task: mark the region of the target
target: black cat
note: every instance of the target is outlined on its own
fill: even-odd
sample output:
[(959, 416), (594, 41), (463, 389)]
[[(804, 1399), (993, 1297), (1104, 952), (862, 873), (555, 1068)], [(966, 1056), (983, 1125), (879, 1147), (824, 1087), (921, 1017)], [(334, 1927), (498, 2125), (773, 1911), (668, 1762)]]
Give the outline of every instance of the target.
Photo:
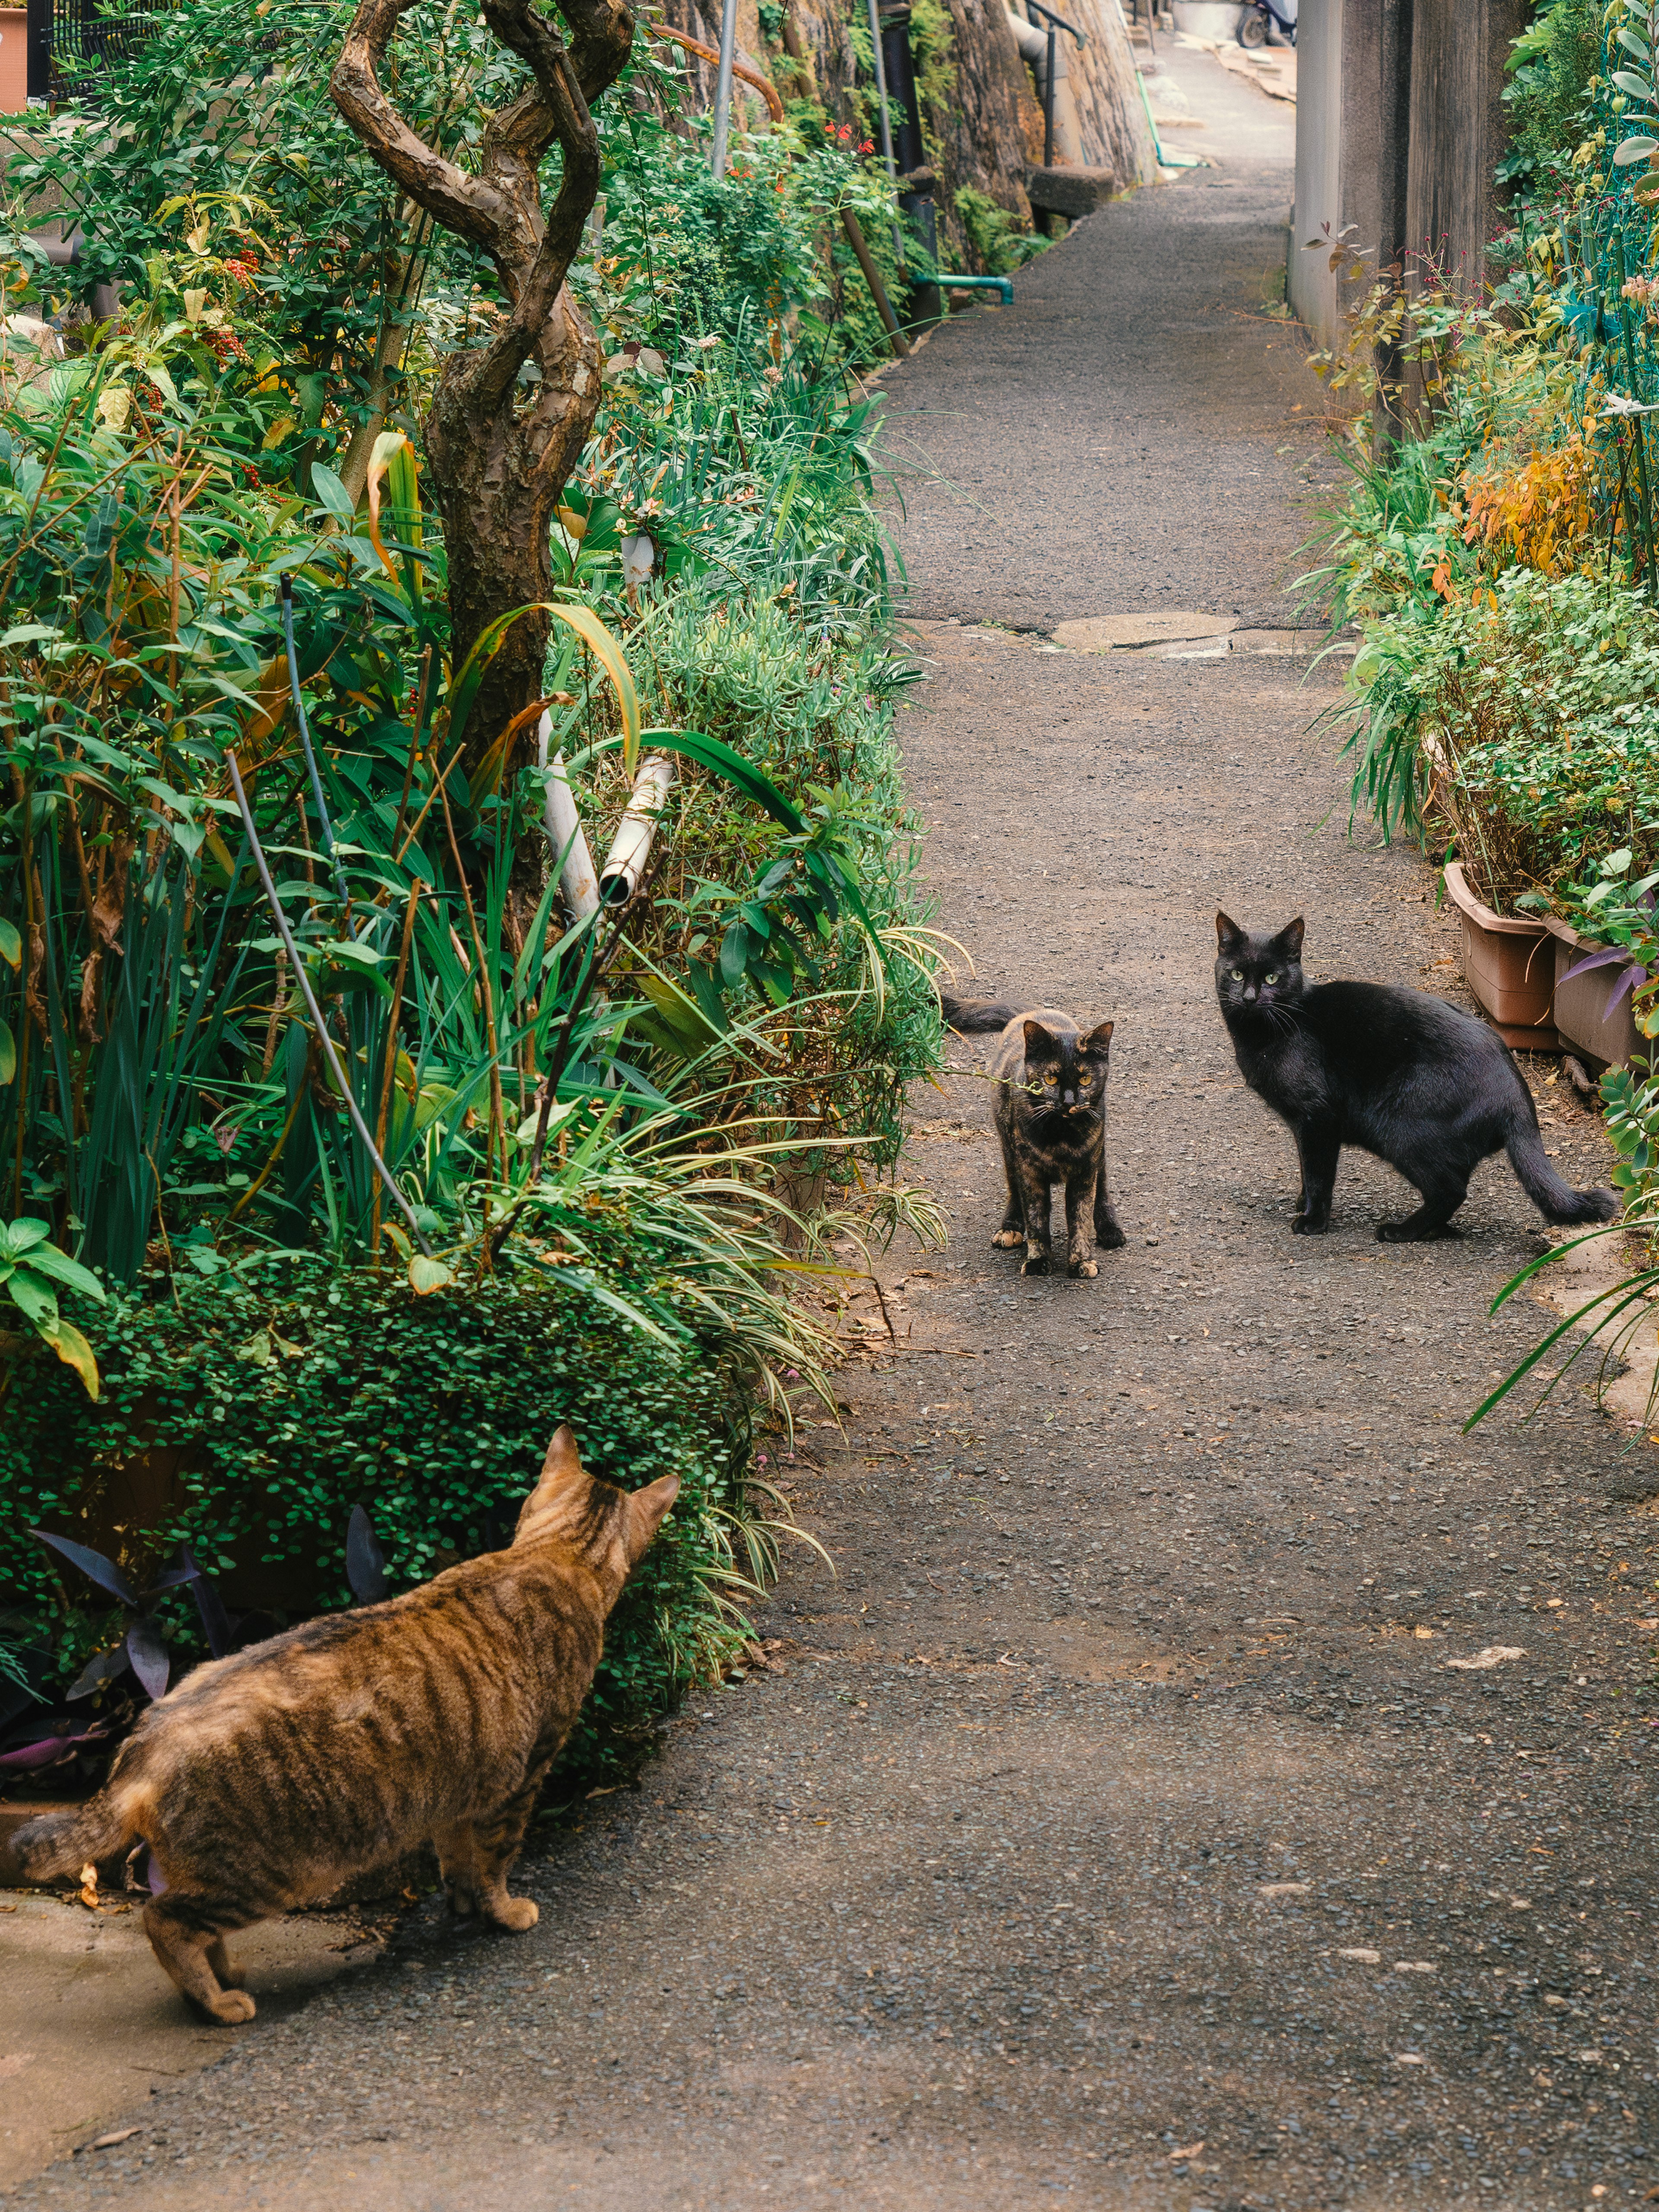
[(1036, 1276), (1049, 1273), (1051, 1185), (1065, 1185), (1069, 1275), (1094, 1278), (1098, 1264), (1090, 1255), (1086, 1210), (1092, 1206), (1093, 1242), (1100, 1249), (1119, 1249), (1126, 1241), (1108, 1195), (1104, 1154), (1105, 1099), (1112, 1022), (1103, 1022), (1085, 1035), (1068, 1015), (1048, 1008), (1025, 1012), (1004, 1005), (943, 997), (944, 1011), (951, 1026), (962, 1032), (1002, 1031), (988, 1069), (996, 1085), (994, 1118), (1004, 1159), (1009, 1200), (994, 1245), (1026, 1248), (1021, 1273)]
[(1293, 1233), (1318, 1234), (1327, 1230), (1340, 1147), (1357, 1145), (1387, 1161), (1420, 1192), (1423, 1205), (1406, 1218), (1379, 1223), (1378, 1239), (1402, 1243), (1440, 1237), (1466, 1195), (1469, 1176), (1479, 1161), (1504, 1148), (1527, 1194), (1552, 1224), (1581, 1224), (1613, 1218), (1619, 1203), (1610, 1189), (1575, 1192), (1556, 1174), (1545, 1154), (1534, 1103), (1509, 1050), (1490, 1028), (1426, 993), (1355, 981), (1307, 986), (1299, 963), (1305, 926), (1299, 917), (1273, 936), (1253, 936), (1218, 912), (1215, 983), (1244, 1081), (1290, 1126), (1297, 1144), (1303, 1185)]

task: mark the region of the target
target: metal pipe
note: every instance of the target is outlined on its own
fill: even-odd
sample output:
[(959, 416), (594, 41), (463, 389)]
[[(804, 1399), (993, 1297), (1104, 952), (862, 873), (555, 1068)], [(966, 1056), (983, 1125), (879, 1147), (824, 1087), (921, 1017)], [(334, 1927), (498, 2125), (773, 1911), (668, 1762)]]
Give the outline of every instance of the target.
[(714, 112), (712, 168), (714, 178), (720, 179), (726, 174), (737, 33), (737, 0), (723, 0)]
[[(880, 138), (884, 163), (891, 183), (896, 187), (896, 169), (892, 140), (885, 66), (878, 0), (867, 0), (874, 72), (878, 95)], [(896, 216), (893, 225), (893, 237), (898, 269), (903, 271), (905, 260), (902, 232)]]
[(353, 1125), (384, 1187), (405, 1218), (424, 1256), (432, 1257), (432, 1248), (407, 1200), (388, 1170), (358, 1106), (291, 933), (264, 856), (233, 749), (225, 755), (243, 824), (269, 907), (323, 1054)]
[(1057, 33), (1052, 19), (1047, 29), (1044, 93), (1045, 138), (1043, 167), (1050, 169), (1054, 165)]

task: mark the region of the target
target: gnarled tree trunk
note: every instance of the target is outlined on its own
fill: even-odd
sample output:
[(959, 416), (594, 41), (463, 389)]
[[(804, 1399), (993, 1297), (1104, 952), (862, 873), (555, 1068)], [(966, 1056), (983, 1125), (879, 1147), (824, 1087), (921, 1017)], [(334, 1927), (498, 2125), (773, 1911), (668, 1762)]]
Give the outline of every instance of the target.
[[(556, 500), (591, 431), (601, 392), (599, 343), (564, 283), (598, 192), (601, 161), (590, 105), (616, 78), (631, 53), (634, 21), (623, 0), (558, 0), (568, 38), (526, 0), (480, 0), (488, 27), (527, 64), (535, 83), (488, 122), (477, 176), (463, 172), (412, 131), (382, 89), (379, 73), (398, 24), (414, 0), (362, 0), (331, 82), (332, 98), (370, 152), (406, 194), (447, 229), (481, 246), (498, 269), (509, 313), (490, 341), (446, 364), (424, 428), (429, 483), (445, 527), (453, 665), (457, 670), (489, 623), (514, 608), (550, 598), (550, 530)], [(491, 663), (463, 733), (468, 768), (538, 694), (550, 618), (534, 615), (515, 623)], [(563, 172), (556, 202), (543, 217), (538, 167), (556, 141), (562, 150)], [(520, 380), (526, 363), (540, 380)]]

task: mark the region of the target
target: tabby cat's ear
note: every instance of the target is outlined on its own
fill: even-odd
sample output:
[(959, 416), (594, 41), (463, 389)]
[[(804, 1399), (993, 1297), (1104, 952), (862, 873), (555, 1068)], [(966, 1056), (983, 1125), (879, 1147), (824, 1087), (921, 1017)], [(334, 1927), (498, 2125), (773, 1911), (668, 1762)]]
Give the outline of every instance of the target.
[(1292, 958), (1299, 958), (1304, 938), (1304, 921), (1300, 916), (1281, 929), (1274, 941)]
[(679, 1477), (672, 1474), (629, 1496), (626, 1502), (627, 1531), (624, 1540), (630, 1567), (637, 1562), (649, 1547), (678, 1494)]
[(1100, 1024), (1093, 1030), (1080, 1039), (1078, 1048), (1079, 1055), (1090, 1055), (1104, 1058), (1108, 1055), (1109, 1042), (1115, 1026), (1114, 1022), (1109, 1019)]
[(1025, 1058), (1059, 1057), (1060, 1051), (1059, 1041), (1045, 1025), (1036, 1020), (1027, 1019), (1023, 1026)]
[(1247, 933), (1243, 930), (1224, 912), (1218, 910), (1215, 922), (1218, 945), (1223, 952), (1245, 940)]
[(574, 1434), (569, 1424), (562, 1424), (555, 1434), (547, 1450), (538, 1482), (521, 1509), (514, 1540), (521, 1540), (544, 1516), (565, 1497), (591, 1487), (591, 1480), (580, 1465)]

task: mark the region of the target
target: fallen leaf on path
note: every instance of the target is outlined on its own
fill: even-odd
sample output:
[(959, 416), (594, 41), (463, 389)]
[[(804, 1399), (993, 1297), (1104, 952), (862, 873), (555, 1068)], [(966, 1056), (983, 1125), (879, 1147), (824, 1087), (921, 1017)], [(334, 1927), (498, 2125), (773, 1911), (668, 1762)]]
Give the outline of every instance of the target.
[(1420, 2054), (1410, 2052), (1395, 2053), (1395, 2063), (1404, 2065), (1420, 2066), (1427, 2063), (1425, 2057)]
[(1503, 1662), (1522, 1658), (1525, 1655), (1523, 1648), (1492, 1645), (1484, 1648), (1472, 1657), (1448, 1660), (1443, 1664), (1448, 1670), (1480, 1671), (1490, 1669)]
[(1367, 1964), (1376, 1964), (1381, 1962), (1381, 1954), (1375, 1949), (1360, 1947), (1341, 1948), (1336, 1955), (1345, 1959)]
[(1205, 2142), (1201, 2140), (1191, 2146), (1174, 2150), (1168, 2155), (1171, 2163), (1188, 2160), (1200, 2154), (1206, 2147)]
[(1435, 1962), (1425, 1960), (1415, 1961), (1396, 1960), (1394, 1970), (1397, 1972), (1418, 1973), (1436, 1972)]
[(107, 2133), (95, 2139), (84, 2148), (95, 2150), (114, 2147), (143, 2132), (142, 2126), (135, 2125), (125, 2129)]
[(1262, 1897), (1270, 1899), (1282, 1896), (1306, 1894), (1312, 1885), (1305, 1881), (1285, 1881), (1260, 1885), (1259, 1893)]

